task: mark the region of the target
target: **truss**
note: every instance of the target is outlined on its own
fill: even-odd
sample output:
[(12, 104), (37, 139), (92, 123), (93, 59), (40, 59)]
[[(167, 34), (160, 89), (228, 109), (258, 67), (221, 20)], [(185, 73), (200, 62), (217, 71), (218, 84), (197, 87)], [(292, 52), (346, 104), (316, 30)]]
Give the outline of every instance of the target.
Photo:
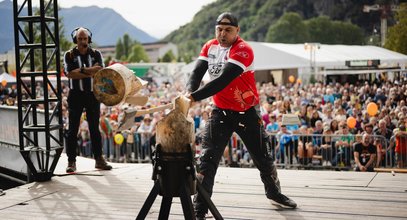
[(23, 1), (14, 0), (13, 4), (16, 68), (17, 88), (19, 136), (19, 141), (20, 151), (25, 160), (30, 171), (27, 175), (32, 175), (35, 181), (45, 181), (51, 178), (63, 148), (62, 94), (60, 56), (59, 44), (58, 9), (57, 0), (51, 1), (39, 0), (39, 11), (33, 11), (33, 0), (24, 0), (20, 6), (18, 3)]

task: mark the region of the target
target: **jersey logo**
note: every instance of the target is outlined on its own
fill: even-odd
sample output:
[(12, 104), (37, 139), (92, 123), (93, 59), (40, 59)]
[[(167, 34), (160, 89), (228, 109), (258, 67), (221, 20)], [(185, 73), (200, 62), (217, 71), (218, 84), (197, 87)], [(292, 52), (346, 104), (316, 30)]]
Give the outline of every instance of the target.
[(250, 90), (242, 91), (237, 88), (236, 88), (234, 92), (234, 99), (240, 104), (241, 108), (244, 108), (246, 106), (254, 106), (257, 100), (255, 94)]
[(244, 51), (239, 51), (241, 52), (238, 52), (235, 54), (243, 58), (247, 59), (249, 56), (249, 54), (248, 53)]

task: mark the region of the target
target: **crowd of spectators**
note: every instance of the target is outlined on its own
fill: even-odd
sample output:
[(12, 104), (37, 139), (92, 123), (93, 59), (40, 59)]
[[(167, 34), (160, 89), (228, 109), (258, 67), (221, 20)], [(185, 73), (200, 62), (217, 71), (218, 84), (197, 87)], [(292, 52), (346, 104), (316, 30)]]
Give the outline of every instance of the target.
[(16, 85), (14, 84), (6, 86), (0, 85), (0, 105), (13, 106), (17, 105), (16, 104), (17, 92)]
[[(362, 134), (370, 134), (370, 142), (376, 146), (377, 154), (374, 166), (393, 166), (399, 162), (398, 166), (406, 166), (406, 144), (405, 127), (407, 123), (407, 108), (406, 104), (407, 90), (407, 85), (405, 81), (386, 81), (373, 83), (359, 81), (354, 84), (347, 83), (343, 84), (338, 83), (325, 85), (319, 83), (301, 86), (297, 85), (288, 87), (265, 84), (259, 89), (264, 96), (262, 107), (262, 117), (268, 132), (277, 136), (273, 139), (273, 147), (279, 162), (284, 163), (285, 156), (290, 159), (289, 164), (298, 163), (304, 165), (311, 163), (317, 157), (317, 164), (328, 166), (341, 166), (350, 167), (354, 165), (354, 145), (361, 142)], [(299, 116), (300, 121), (299, 125), (283, 125), (282, 120), (284, 114), (294, 114)], [(370, 115), (367, 110), (367, 105), (371, 102), (375, 103), (379, 110), (375, 115)], [(348, 121), (349, 117), (356, 118), (356, 126), (349, 126)]]
[[(261, 115), (266, 130), (270, 135), (270, 150), (274, 152), (277, 163), (292, 165), (308, 165), (358, 167), (360, 160), (354, 158), (369, 155), (375, 156), (373, 167), (406, 167), (407, 126), (407, 79), (403, 78), (393, 81), (359, 81), (352, 83), (335, 83), (325, 84), (319, 83), (304, 85), (299, 84), (275, 85), (271, 83), (258, 83), (258, 88), (261, 99)], [(165, 112), (160, 112), (136, 118), (131, 129), (119, 132), (118, 127), (120, 118), (126, 108), (146, 108), (153, 107), (168, 103), (174, 98), (184, 91), (184, 85), (175, 80), (174, 84), (166, 83), (160, 84), (150, 83), (140, 92), (150, 98), (147, 106), (130, 106), (126, 104), (110, 107), (101, 104), (100, 128), (103, 139), (105, 157), (112, 161), (134, 162), (148, 161), (152, 147), (155, 143), (155, 124), (164, 116)], [(195, 122), (196, 142), (198, 154), (203, 129), (211, 111), (211, 98), (198, 103), (191, 108), (189, 113)], [(224, 158), (226, 163), (251, 164), (250, 157), (238, 136), (234, 135), (231, 139)], [(91, 144), (89, 138), (89, 133), (86, 118), (84, 114), (78, 135), (80, 141), (78, 150), (82, 156), (89, 156)], [(1, 104), (11, 106), (16, 105), (16, 85), (10, 85), (5, 88), (0, 88)], [(363, 134), (370, 135), (369, 142), (375, 146), (375, 153), (363, 152), (355, 154), (354, 145), (361, 143)], [(68, 88), (64, 82), (63, 87), (63, 115), (65, 129), (68, 125), (67, 121), (68, 115), (66, 99)], [(288, 114), (298, 115), (300, 124), (288, 125), (283, 123), (283, 117)], [(379, 109), (376, 115), (367, 114), (367, 105), (372, 102), (376, 103)], [(124, 136), (124, 142), (120, 144), (116, 143), (114, 136), (119, 133)], [(350, 117), (356, 118), (356, 124), (351, 128), (346, 120)], [(41, 86), (37, 85), (37, 95), (41, 94)]]

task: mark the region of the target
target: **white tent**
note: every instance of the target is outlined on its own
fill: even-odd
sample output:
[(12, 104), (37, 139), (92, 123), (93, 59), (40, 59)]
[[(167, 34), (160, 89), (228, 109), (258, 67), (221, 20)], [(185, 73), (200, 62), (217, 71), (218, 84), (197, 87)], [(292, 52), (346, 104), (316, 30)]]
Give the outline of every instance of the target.
[(4, 73), (0, 74), (0, 82), (3, 82), (1, 81), (6, 80), (8, 84), (9, 83), (16, 83), (16, 78), (12, 76), (7, 73)]
[[(294, 51), (295, 47), (290, 48), (290, 50), (284, 46), (288, 45), (290, 44), (277, 44), (273, 43), (253, 42), (249, 42), (254, 52), (255, 58), (254, 62), (255, 70), (268, 70), (291, 69), (304, 68), (309, 67), (310, 64), (309, 57), (300, 56), (297, 51)], [(283, 47), (277, 47), (277, 45), (281, 45)]]
[[(343, 70), (348, 74), (353, 74), (373, 72), (404, 71), (407, 65), (407, 56), (384, 48), (373, 46), (347, 45), (336, 45), (320, 44), (318, 49), (314, 49), (315, 57), (313, 61), (311, 58), (311, 51), (306, 49), (304, 44), (263, 43), (263, 42), (249, 42), (253, 49), (255, 54), (255, 70), (272, 70), (283, 69), (306, 68), (310, 68), (311, 62), (315, 62), (315, 66), (325, 70), (322, 74), (337, 74)], [(362, 70), (352, 70), (346, 65), (346, 61), (366, 61), (368, 60), (380, 60), (379, 68), (374, 70), (370, 69)]]

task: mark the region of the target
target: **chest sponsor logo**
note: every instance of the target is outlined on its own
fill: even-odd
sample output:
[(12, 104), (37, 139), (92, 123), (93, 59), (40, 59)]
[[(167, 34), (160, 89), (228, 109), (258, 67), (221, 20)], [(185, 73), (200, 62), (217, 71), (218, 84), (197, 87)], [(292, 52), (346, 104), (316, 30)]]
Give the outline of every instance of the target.
[(224, 63), (217, 63), (213, 64), (210, 64), (208, 70), (208, 72), (211, 76), (216, 78), (217, 77), (218, 77), (222, 68)]

